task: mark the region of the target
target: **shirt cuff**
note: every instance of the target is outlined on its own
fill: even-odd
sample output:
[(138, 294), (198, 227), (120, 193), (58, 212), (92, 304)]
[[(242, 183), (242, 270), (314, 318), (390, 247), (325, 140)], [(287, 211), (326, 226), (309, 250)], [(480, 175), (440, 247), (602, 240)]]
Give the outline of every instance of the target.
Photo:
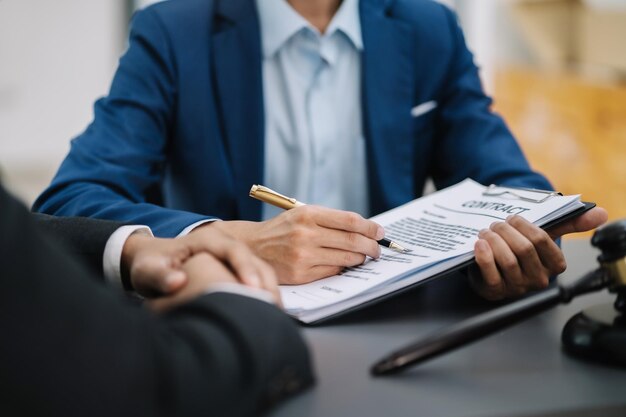
[(182, 237), (187, 235), (191, 232), (196, 228), (207, 223), (217, 221), (220, 219), (206, 219), (194, 223), (188, 226), (180, 232), (177, 236), (178, 237)]
[(234, 283), (220, 283), (218, 284), (213, 284), (205, 290), (205, 294), (220, 293), (227, 293), (240, 295), (246, 297), (252, 298), (272, 304), (276, 304), (274, 298), (270, 292), (262, 289), (249, 287), (242, 284)]
[(132, 226), (123, 226), (117, 229), (109, 238), (106, 244), (103, 256), (103, 272), (107, 283), (124, 292), (124, 288), (121, 276), (121, 260), (123, 248), (128, 238), (135, 233), (142, 233), (153, 237), (150, 227), (144, 226), (134, 225)]

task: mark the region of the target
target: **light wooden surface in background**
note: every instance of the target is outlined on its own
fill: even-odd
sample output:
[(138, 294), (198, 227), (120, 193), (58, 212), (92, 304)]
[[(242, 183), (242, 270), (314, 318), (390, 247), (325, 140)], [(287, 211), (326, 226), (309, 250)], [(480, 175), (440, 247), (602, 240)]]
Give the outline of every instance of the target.
[(587, 80), (573, 75), (539, 73), (531, 70), (509, 69), (497, 73), (495, 88), (495, 110), (502, 114), (518, 139), (532, 166), (550, 179), (557, 190), (567, 194), (581, 194), (584, 200), (593, 201), (608, 210), (610, 220), (626, 218), (626, 85), (613, 84)]

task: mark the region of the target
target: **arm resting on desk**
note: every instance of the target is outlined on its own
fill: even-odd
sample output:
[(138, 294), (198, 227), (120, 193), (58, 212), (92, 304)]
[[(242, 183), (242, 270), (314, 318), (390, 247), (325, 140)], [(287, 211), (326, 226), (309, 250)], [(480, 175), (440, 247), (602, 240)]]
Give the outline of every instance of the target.
[(275, 307), (263, 302), (232, 294), (214, 294), (202, 297), (165, 316), (157, 316), (128, 302), (98, 283), (83, 278), (87, 273), (56, 245), (37, 232), (27, 211), (0, 189), (0, 257), (2, 288), (0, 295), (0, 328), (3, 334), (0, 352), (0, 414), (80, 416), (193, 415), (250, 415), (311, 383), (312, 378), (307, 348), (292, 321)]

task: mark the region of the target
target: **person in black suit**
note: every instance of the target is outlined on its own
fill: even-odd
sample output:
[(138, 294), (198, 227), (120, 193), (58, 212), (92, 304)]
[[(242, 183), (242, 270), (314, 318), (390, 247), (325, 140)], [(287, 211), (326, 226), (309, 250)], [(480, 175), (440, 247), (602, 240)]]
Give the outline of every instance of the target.
[[(40, 416), (127, 416), (255, 415), (283, 398), (311, 384), (313, 379), (308, 352), (304, 342), (292, 321), (271, 303), (230, 292), (220, 292), (224, 286), (238, 287), (237, 277), (221, 262), (206, 252), (195, 254), (181, 266), (189, 282), (172, 296), (163, 298), (156, 308), (171, 309), (167, 314), (158, 315), (115, 294), (35, 225), (29, 213), (0, 187), (0, 261), (2, 290), (0, 296), (0, 415)], [(98, 254), (98, 245), (116, 225), (102, 225), (101, 229), (85, 234), (85, 252)]]

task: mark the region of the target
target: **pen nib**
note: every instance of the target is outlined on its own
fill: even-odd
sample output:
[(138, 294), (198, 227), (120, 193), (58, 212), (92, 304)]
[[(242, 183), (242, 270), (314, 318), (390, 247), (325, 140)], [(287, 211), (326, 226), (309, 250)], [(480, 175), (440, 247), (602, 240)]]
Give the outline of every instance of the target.
[(397, 252), (402, 253), (406, 253), (410, 252), (410, 250), (405, 248), (394, 242), (392, 242), (389, 244), (389, 248)]

